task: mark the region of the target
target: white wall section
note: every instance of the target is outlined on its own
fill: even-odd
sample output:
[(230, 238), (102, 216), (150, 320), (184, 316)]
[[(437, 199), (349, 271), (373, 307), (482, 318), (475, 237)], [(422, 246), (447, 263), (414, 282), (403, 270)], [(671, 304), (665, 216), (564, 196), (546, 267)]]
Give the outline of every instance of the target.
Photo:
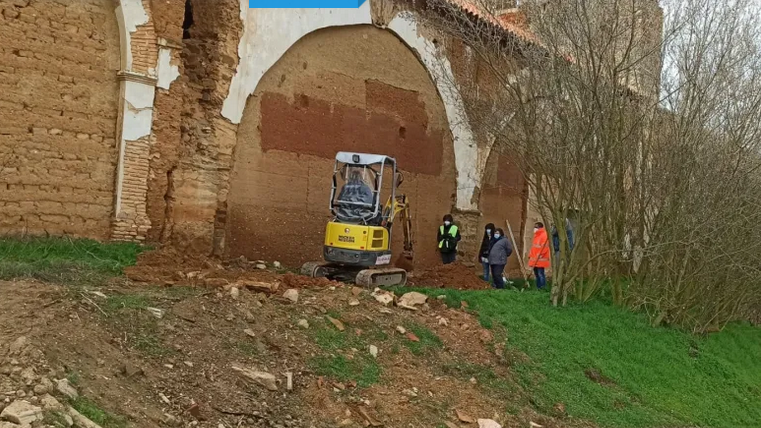
[(158, 76), (157, 87), (168, 90), (172, 82), (173, 82), (180, 76), (179, 67), (172, 64), (172, 49), (164, 47), (159, 47), (158, 64)]
[(150, 135), (151, 129), (154, 97), (155, 93), (155, 88), (153, 85), (141, 82), (131, 81), (125, 81), (124, 112), (124, 125), (122, 138), (126, 141), (135, 141), (146, 136)]

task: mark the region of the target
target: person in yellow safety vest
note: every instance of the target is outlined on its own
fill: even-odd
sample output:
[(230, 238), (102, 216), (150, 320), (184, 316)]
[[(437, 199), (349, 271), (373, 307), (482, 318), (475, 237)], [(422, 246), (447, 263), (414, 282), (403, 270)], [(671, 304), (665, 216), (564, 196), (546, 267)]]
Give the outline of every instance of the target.
[(439, 227), (437, 239), (438, 241), (438, 247), (441, 254), (443, 264), (449, 264), (456, 261), (457, 251), (457, 245), (461, 238), (460, 232), (458, 226), (454, 224), (453, 218), (451, 214), (448, 214), (443, 217), (443, 224)]

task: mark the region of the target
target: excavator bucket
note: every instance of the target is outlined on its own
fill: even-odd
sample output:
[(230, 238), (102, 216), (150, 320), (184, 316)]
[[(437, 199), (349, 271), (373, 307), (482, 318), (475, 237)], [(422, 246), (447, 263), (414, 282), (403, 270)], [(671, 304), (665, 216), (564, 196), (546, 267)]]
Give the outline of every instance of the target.
[(414, 269), (414, 252), (405, 250), (397, 258), (394, 263), (395, 267), (403, 269), (409, 272)]

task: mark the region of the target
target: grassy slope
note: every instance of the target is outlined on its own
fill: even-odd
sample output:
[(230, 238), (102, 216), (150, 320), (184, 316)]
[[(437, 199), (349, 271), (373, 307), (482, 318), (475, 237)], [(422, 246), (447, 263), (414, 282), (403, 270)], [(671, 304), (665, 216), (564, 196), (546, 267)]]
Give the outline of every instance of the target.
[[(433, 295), (447, 294), (450, 306), (464, 300), (479, 313), (483, 326), (502, 324), (508, 332), (507, 355), (524, 352), (531, 358), (529, 362), (514, 361), (514, 370), (540, 410), (549, 413), (556, 402), (563, 402), (571, 416), (592, 420), (604, 427), (642, 427), (695, 425), (719, 427), (755, 427), (761, 420), (761, 329), (743, 325), (735, 325), (706, 339), (699, 339), (674, 329), (650, 327), (645, 318), (599, 302), (559, 309), (549, 307), (545, 292), (488, 291), (420, 290)], [(124, 267), (134, 264), (142, 247), (123, 243), (101, 244), (93, 241), (48, 238), (12, 239), (0, 239), (0, 279), (29, 278), (62, 282), (95, 282), (121, 273)], [(613, 380), (615, 385), (603, 386), (588, 380), (583, 371), (591, 367)]]
[[(514, 368), (521, 383), (532, 396), (540, 411), (550, 412), (554, 403), (563, 402), (570, 416), (591, 420), (604, 427), (641, 427), (694, 425), (718, 427), (751, 427), (761, 425), (761, 329), (745, 325), (735, 325), (704, 340), (670, 328), (652, 328), (644, 317), (598, 302), (557, 309), (548, 305), (548, 294), (539, 292), (420, 290), (432, 295), (447, 294), (449, 303), (456, 305), (463, 300), (479, 314), (484, 327), (499, 323), (507, 329), (507, 355), (519, 351), (531, 357), (529, 362), (516, 362)], [(604, 386), (589, 380), (583, 372), (588, 369), (595, 369), (615, 383)]]
[(31, 237), (22, 239), (8, 238), (0, 238), (0, 279), (5, 280), (20, 278), (31, 278), (54, 282), (82, 282), (97, 281), (107, 277), (120, 275), (124, 267), (135, 264), (137, 256), (144, 248), (134, 243), (111, 243), (103, 244), (90, 240), (80, 239)]

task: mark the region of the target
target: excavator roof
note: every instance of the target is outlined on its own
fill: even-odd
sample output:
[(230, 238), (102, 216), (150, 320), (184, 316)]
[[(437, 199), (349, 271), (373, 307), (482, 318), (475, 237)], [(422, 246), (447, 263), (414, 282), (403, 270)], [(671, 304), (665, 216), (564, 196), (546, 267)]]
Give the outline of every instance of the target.
[(396, 160), (394, 158), (384, 155), (360, 153), (348, 152), (338, 152), (336, 155), (336, 161), (347, 164), (362, 165), (370, 165), (379, 164), (384, 162), (389, 163), (396, 164)]

